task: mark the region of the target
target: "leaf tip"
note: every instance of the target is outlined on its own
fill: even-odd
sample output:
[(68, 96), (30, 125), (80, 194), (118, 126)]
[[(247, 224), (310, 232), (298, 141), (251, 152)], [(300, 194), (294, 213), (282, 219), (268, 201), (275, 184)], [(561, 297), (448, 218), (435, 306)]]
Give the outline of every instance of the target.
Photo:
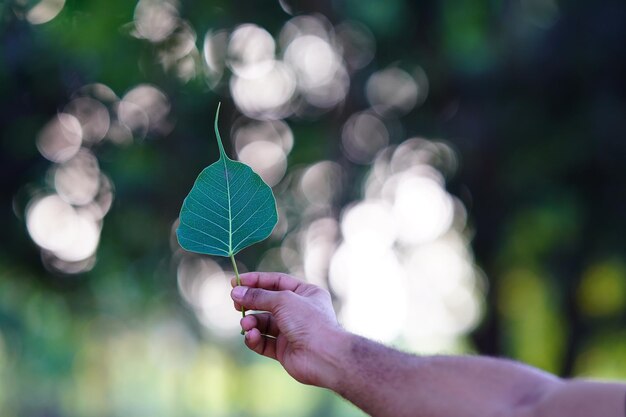
[(220, 134), (219, 135), (218, 122), (219, 114), (221, 106), (221, 102), (218, 102), (218, 104), (215, 116), (214, 124), (214, 128), (219, 149), (221, 157), (227, 157), (223, 146)]

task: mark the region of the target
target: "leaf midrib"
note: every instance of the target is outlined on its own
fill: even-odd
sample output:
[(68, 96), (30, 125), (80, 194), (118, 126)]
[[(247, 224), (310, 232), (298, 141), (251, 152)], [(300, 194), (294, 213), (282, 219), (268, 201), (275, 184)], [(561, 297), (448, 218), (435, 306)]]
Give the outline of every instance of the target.
[(228, 175), (228, 171), (226, 162), (226, 158), (224, 155), (220, 155), (223, 162), (225, 179), (226, 179), (226, 185), (228, 205), (228, 210), (229, 232), (228, 230), (229, 236), (229, 243), (228, 247), (229, 251), (229, 256), (233, 255), (232, 246), (232, 217), (231, 204), (230, 189), (230, 185)]

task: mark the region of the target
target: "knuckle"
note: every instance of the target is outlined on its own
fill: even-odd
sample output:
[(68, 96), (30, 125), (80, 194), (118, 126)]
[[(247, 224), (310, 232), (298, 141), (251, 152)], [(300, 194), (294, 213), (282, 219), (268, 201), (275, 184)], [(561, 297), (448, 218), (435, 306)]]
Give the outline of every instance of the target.
[(246, 293), (245, 297), (244, 297), (247, 304), (253, 305), (257, 304), (262, 296), (261, 292), (258, 289), (250, 288)]
[(318, 287), (317, 289), (317, 293), (322, 296), (330, 298), (330, 292), (326, 289)]
[(288, 303), (290, 298), (289, 293), (288, 291), (279, 291), (277, 294), (277, 299), (280, 304), (284, 304)]
[(311, 295), (313, 296), (325, 298), (330, 298), (330, 294), (329, 291), (321, 287), (316, 286), (312, 286), (310, 292)]
[(289, 304), (293, 302), (296, 296), (296, 294), (291, 291), (280, 291), (277, 296), (280, 304)]
[(324, 288), (322, 288), (322, 295), (329, 300), (333, 297), (329, 294), (331, 292)]
[(282, 283), (284, 280), (284, 274), (280, 273), (279, 272), (276, 276), (276, 280), (274, 284), (274, 289), (278, 289), (281, 288), (282, 284)]

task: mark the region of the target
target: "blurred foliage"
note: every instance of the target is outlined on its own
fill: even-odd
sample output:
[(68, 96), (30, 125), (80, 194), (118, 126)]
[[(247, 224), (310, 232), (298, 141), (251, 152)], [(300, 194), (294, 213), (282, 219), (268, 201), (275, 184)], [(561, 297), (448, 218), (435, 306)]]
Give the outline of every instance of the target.
[[(199, 170), (218, 157), (211, 134), (211, 117), (218, 101), (224, 101), (223, 137), (238, 121), (242, 103), (235, 102), (228, 83), (205, 76), (201, 55), (181, 55), (169, 63), (170, 41), (140, 39), (133, 24), (137, 3), (121, 0), (43, 0), (47, 8), (34, 13), (38, 1), (0, 1), (0, 182), (2, 233), (0, 256), (0, 414), (4, 416), (196, 416), (347, 416), (363, 414), (327, 392), (295, 384), (278, 366), (246, 352), (231, 326), (223, 333), (209, 327), (183, 299), (176, 276), (185, 256), (177, 250), (172, 232), (184, 196)], [(482, 323), (466, 338), (459, 338), (460, 350), (513, 357), (563, 376), (626, 378), (624, 323), (626, 318), (626, 169), (626, 128), (626, 4), (616, 0), (593, 3), (558, 2), (551, 0), (480, 1), (324, 1), (290, 0), (254, 2), (213, 0), (208, 2), (175, 1), (177, 15), (193, 29), (193, 51), (202, 50), (204, 35), (250, 23), (266, 29), (275, 39), (292, 16), (320, 14), (334, 25), (355, 20), (372, 31), (376, 56), (362, 68), (350, 70), (350, 87), (345, 98), (325, 108), (285, 118), (295, 137), (284, 179), (274, 188), (289, 220), (306, 218), (305, 199), (288, 202), (302, 170), (322, 160), (335, 161), (342, 171), (344, 186), (323, 215), (339, 219), (343, 209), (363, 197), (363, 183), (371, 167), (367, 161), (356, 161), (341, 137), (343, 123), (369, 106), (365, 90), (372, 73), (397, 66), (414, 77), (425, 98), (407, 113), (383, 117), (391, 146), (415, 136), (444, 140), (460, 161), (456, 172), (446, 173), (447, 189), (467, 210), (469, 220), (463, 234), (470, 237), (475, 261), (486, 277)], [(112, 206), (102, 221), (96, 255), (85, 262), (59, 265), (32, 241), (26, 226), (28, 202), (54, 190), (54, 165), (39, 152), (37, 138), (84, 86), (102, 82), (120, 98), (140, 84), (154, 85), (167, 99), (167, 112), (156, 129), (134, 130), (117, 141), (105, 140), (89, 145), (103, 173), (113, 185)], [(289, 269), (290, 256), (299, 259), (297, 248), (283, 249), (280, 263), (267, 255), (289, 240), (283, 236), (242, 252), (241, 262), (251, 270), (261, 263)], [(217, 298), (227, 300), (228, 289), (216, 283)], [(111, 114), (124, 114), (112, 101), (106, 109)], [(199, 262), (192, 267), (211, 270), (213, 264)], [(221, 317), (204, 318), (215, 326)]]

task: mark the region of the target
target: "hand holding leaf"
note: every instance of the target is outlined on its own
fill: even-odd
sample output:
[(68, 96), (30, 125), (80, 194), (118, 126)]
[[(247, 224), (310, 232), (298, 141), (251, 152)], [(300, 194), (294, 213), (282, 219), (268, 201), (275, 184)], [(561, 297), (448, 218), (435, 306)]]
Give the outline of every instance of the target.
[(277, 223), (276, 203), (270, 187), (246, 164), (232, 160), (226, 156), (218, 129), (218, 118), (220, 105), (218, 105), (214, 127), (220, 154), (219, 160), (207, 167), (201, 172), (183, 203), (180, 214), (180, 223), (176, 232), (179, 244), (187, 251), (218, 256), (230, 257), (238, 283), (240, 282), (234, 255), (245, 248), (268, 237)]

